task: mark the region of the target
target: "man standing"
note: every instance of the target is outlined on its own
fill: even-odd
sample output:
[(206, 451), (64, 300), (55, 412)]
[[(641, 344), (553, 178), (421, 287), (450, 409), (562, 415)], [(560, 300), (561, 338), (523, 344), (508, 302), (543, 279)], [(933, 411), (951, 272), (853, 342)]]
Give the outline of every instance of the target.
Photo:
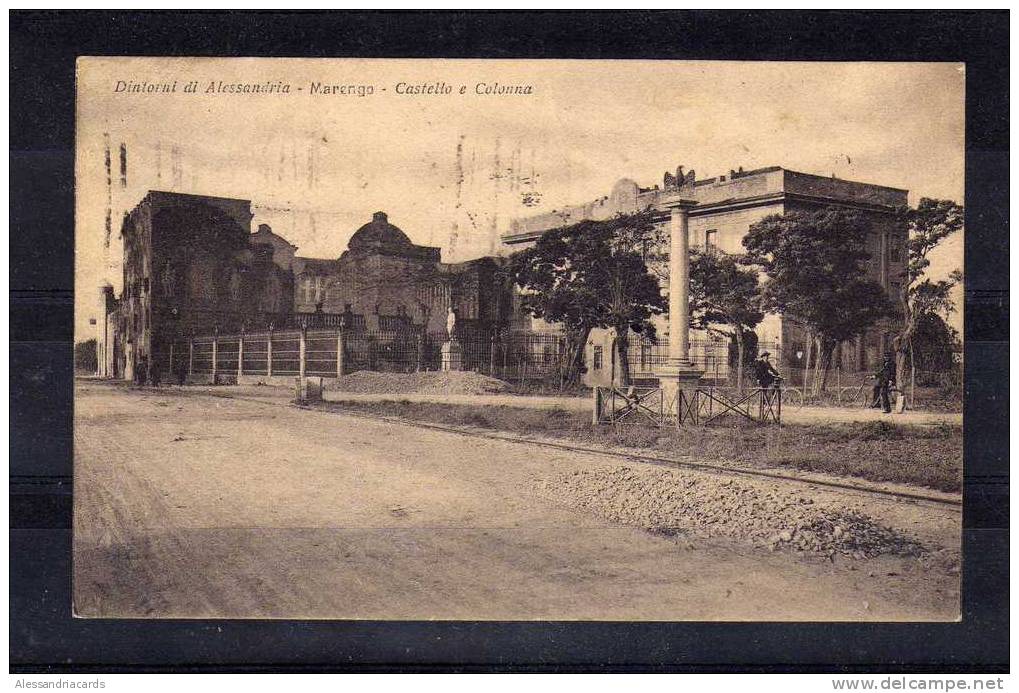
[(891, 413), (890, 395), (890, 387), (896, 384), (896, 371), (894, 357), (890, 354), (886, 354), (880, 367), (874, 375), (875, 380), (875, 384), (873, 388), (873, 400), (871, 406), (875, 408), (880, 406), (887, 413)]
[(760, 387), (765, 389), (770, 388), (775, 385), (780, 378), (778, 371), (774, 368), (770, 362), (770, 353), (766, 351), (760, 354), (754, 365), (755, 376)]

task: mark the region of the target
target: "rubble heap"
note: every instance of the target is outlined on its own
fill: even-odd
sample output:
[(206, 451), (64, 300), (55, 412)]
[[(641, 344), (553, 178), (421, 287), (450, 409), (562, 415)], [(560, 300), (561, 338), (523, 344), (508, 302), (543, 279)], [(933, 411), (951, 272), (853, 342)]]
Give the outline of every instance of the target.
[(477, 373), (468, 371), (401, 373), (358, 371), (337, 380), (329, 389), (346, 392), (380, 394), (412, 394), (478, 395), (507, 392), (511, 386), (504, 381)]
[(920, 556), (928, 552), (922, 545), (910, 537), (877, 523), (857, 509), (816, 503), (800, 489), (717, 475), (689, 473), (655, 467), (575, 470), (537, 481), (536, 492), (543, 497), (617, 521), (667, 535), (688, 534), (729, 538), (771, 549), (788, 548), (821, 554), (830, 557), (840, 554), (860, 559), (886, 554)]

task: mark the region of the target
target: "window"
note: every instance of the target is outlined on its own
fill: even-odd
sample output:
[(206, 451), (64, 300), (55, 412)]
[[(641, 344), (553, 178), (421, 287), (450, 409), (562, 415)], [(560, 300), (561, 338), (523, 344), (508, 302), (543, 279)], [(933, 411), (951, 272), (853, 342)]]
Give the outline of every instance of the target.
[(602, 369), (603, 365), (603, 346), (593, 346), (593, 361), (592, 366), (594, 370), (598, 370)]
[(705, 250), (713, 248), (717, 249), (717, 229), (709, 229), (705, 231), (705, 242), (704, 244)]

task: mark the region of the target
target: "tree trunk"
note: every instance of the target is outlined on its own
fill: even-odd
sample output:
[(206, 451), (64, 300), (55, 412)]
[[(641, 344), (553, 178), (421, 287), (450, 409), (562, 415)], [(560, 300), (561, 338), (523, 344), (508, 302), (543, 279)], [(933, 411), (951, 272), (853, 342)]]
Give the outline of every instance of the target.
[(901, 389), (906, 381), (906, 374), (907, 363), (911, 362), (910, 354), (911, 352), (911, 339), (912, 329), (908, 324), (900, 334), (893, 338), (892, 343), (892, 348), (894, 353), (895, 359), (896, 383)]
[(618, 381), (619, 387), (630, 387), (630, 374), (628, 354), (628, 334), (629, 326), (627, 326), (615, 328), (616, 335), (615, 344), (619, 362)]
[(805, 360), (803, 370), (803, 393), (805, 397), (808, 393), (810, 387), (809, 376), (811, 365), (813, 346), (813, 338), (810, 332), (807, 330), (804, 347), (805, 349)]
[(819, 395), (826, 390), (827, 381), (836, 348), (838, 347), (838, 343), (828, 338), (818, 338), (818, 356), (817, 361), (819, 373), (819, 377), (815, 379), (815, 394)]
[(737, 327), (734, 333), (737, 345), (737, 369), (736, 386), (738, 392), (742, 392), (743, 386), (743, 367), (745, 355), (744, 350), (744, 340), (742, 330)]
[[(908, 403), (911, 408), (915, 408), (915, 372), (916, 374), (914, 347), (912, 339), (909, 339), (909, 346), (910, 372), (910, 386), (909, 401)], [(905, 397), (903, 385), (899, 385), (900, 391), (901, 391), (900, 396)]]
[(576, 330), (572, 330), (567, 333), (567, 346), (560, 367), (560, 385), (561, 391), (576, 386), (579, 382), (584, 359), (585, 348), (591, 329), (587, 328), (581, 328)]

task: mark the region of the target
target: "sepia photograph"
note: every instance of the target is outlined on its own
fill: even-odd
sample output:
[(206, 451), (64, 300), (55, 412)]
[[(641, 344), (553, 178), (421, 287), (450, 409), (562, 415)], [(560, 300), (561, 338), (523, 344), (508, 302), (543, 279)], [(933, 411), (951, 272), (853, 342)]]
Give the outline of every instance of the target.
[(961, 618), (966, 66), (960, 62), (79, 57), (76, 64), (74, 182), (73, 614), (80, 619), (280, 619), (522, 621), (952, 622)]

